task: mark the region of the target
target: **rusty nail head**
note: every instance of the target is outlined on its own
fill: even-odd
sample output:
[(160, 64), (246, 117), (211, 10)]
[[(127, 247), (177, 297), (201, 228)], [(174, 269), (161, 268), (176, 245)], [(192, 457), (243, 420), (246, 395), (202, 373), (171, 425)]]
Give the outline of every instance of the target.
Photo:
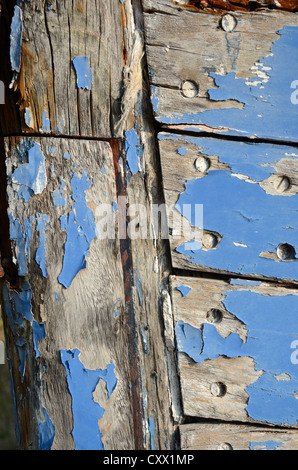
[(215, 249), (218, 244), (218, 240), (217, 236), (211, 233), (205, 233), (203, 237), (202, 243), (205, 248), (209, 250), (210, 249)]
[(207, 320), (209, 323), (213, 323), (213, 324), (221, 322), (223, 318), (223, 314), (222, 313), (219, 309), (216, 309), (212, 308), (214, 309), (209, 310), (207, 314)]
[(287, 243), (283, 243), (279, 245), (277, 249), (277, 257), (281, 260), (285, 261), (287, 260), (291, 260), (295, 259), (296, 251), (295, 253), (295, 248), (291, 245)]
[(233, 448), (231, 444), (227, 443), (221, 443), (217, 448), (217, 450), (233, 450)]

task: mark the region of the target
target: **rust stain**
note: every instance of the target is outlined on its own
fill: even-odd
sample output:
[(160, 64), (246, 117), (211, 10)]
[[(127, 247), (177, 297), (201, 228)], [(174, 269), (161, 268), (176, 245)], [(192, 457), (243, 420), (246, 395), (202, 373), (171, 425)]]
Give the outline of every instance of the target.
[(180, 6), (188, 9), (218, 13), (225, 11), (247, 11), (276, 10), (280, 10), (292, 12), (298, 12), (298, 4), (297, 0), (239, 0), (235, 1), (221, 0), (189, 0), (189, 2)]

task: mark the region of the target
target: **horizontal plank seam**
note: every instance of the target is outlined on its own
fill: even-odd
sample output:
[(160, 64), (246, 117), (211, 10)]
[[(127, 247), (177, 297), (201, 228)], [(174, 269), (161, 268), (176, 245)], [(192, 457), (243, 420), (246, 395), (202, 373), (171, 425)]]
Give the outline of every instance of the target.
[(213, 425), (217, 424), (222, 425), (222, 424), (242, 426), (248, 428), (246, 427), (257, 428), (266, 428), (266, 430), (274, 432), (276, 430), (285, 432), (290, 431), (297, 432), (298, 435), (298, 429), (289, 426), (271, 425), (265, 422), (263, 423), (255, 423), (243, 421), (231, 420), (227, 421), (218, 419), (208, 418), (204, 418), (189, 416), (186, 415), (184, 418), (184, 423), (178, 427), (186, 425), (197, 424), (213, 424)]
[(293, 280), (282, 279), (265, 277), (256, 275), (243, 275), (235, 273), (215, 273), (197, 270), (190, 270), (173, 267), (172, 272), (173, 276), (186, 277), (191, 277), (198, 278), (219, 280), (228, 281), (231, 279), (241, 279), (243, 280), (264, 282), (277, 285), (280, 287), (285, 287), (291, 289), (298, 289), (298, 282)]
[(244, 143), (269, 144), (284, 146), (298, 147), (298, 142), (288, 141), (280, 139), (263, 138), (255, 137), (235, 136), (229, 135), (217, 134), (212, 132), (200, 131), (192, 131), (168, 127), (156, 122), (156, 128), (158, 133), (164, 132), (177, 135), (193, 137), (202, 138), (211, 138), (220, 140), (242, 142)]

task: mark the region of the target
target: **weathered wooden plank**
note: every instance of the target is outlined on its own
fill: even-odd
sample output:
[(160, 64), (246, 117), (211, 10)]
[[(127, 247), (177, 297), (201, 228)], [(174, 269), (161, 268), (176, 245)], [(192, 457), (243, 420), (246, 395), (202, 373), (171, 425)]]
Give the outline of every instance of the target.
[(152, 101), (155, 118), (163, 125), (185, 130), (215, 132), (222, 135), (233, 135), (243, 137), (255, 137), (298, 141), (295, 123), (297, 117), (297, 100), (296, 96), (298, 24), (296, 14), (276, 11), (244, 12), (236, 12), (222, 23), (222, 15), (205, 13), (183, 8), (173, 0), (157, 3), (154, 8), (152, 1), (143, 1), (145, 11), (146, 45), (152, 93)]
[[(4, 68), (2, 80), (6, 82), (7, 94), (6, 107), (1, 119), (2, 133), (6, 134), (19, 132), (108, 137), (116, 136), (117, 132), (115, 128), (121, 116), (122, 78), (127, 42), (127, 27), (123, 22), (125, 17), (123, 3), (118, 0), (104, 2), (81, 0), (61, 2), (55, 1), (50, 4), (46, 1), (32, 0), (12, 9), (12, 5), (4, 5), (1, 17), (2, 29), (10, 31), (10, 59), (7, 53), (9, 49), (2, 52)], [(8, 84), (16, 91), (9, 99)], [(6, 69), (11, 70), (10, 78)]]
[(297, 431), (293, 430), (284, 431), (277, 428), (273, 430), (267, 427), (258, 427), (239, 425), (205, 423), (203, 424), (187, 424), (179, 427), (181, 446), (181, 450), (246, 450), (296, 450), (298, 445), (298, 438)]
[(211, 279), (199, 279), (187, 277), (172, 277), (173, 312), (174, 316), (182, 394), (183, 409), (186, 416), (220, 419), (224, 421), (254, 422), (291, 427), (297, 427), (297, 388), (298, 382), (296, 316), (298, 297), (298, 291), (260, 282), (233, 279), (229, 282)]
[[(168, 215), (172, 259), (174, 267), (199, 270), (232, 272), (244, 275), (254, 275), (297, 280), (296, 238), (297, 224), (297, 148), (288, 146), (278, 146), (270, 144), (254, 144), (208, 138), (199, 138), (160, 133), (159, 140), (165, 196), (167, 205), (171, 208)], [(199, 209), (201, 204), (203, 216), (201, 221)]]
[(123, 276), (116, 220), (114, 238), (105, 236), (101, 208), (112, 213), (117, 197), (114, 175), (113, 153), (109, 143), (51, 138), (20, 138), (6, 139), (10, 232), (19, 279), (16, 286), (4, 285), (2, 303), (10, 338), (9, 347), (14, 363), (12, 369), (21, 443), (24, 447), (62, 449), (129, 449), (134, 447), (130, 391), (130, 377), (125, 316), (125, 301)]

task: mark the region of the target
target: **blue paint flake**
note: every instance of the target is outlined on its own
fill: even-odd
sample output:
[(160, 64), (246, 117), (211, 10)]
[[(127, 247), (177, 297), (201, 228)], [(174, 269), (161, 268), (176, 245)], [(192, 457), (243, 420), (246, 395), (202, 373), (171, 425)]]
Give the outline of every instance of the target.
[(75, 202), (69, 215), (63, 214), (60, 219), (61, 224), (61, 228), (66, 230), (67, 234), (67, 239), (65, 247), (65, 251), (62, 270), (57, 280), (68, 289), (79, 271), (86, 268), (86, 257), (88, 256), (91, 242), (96, 237), (96, 228), (94, 215), (91, 209), (87, 207), (86, 200), (85, 191), (90, 188), (92, 181), (83, 171), (81, 177), (74, 175), (71, 181), (71, 185), (73, 194), (72, 197)]
[(127, 163), (132, 174), (134, 175), (141, 170), (141, 161), (143, 156), (144, 150), (144, 145), (140, 141), (139, 134), (133, 128), (125, 133), (125, 145), (127, 157)]
[(191, 290), (191, 288), (187, 286), (182, 285), (178, 287), (177, 286), (177, 291), (178, 289), (181, 293), (183, 297), (186, 297)]
[(25, 109), (25, 113), (24, 117), (26, 126), (30, 128), (33, 128), (33, 120), (31, 110), (28, 108)]
[(140, 280), (138, 276), (137, 269), (135, 269), (135, 273), (136, 283), (138, 295), (140, 305), (142, 305), (142, 298), (141, 285)]
[(27, 191), (29, 190), (31, 192), (28, 194), (41, 194), (46, 187), (47, 183), (47, 179), (45, 163), (45, 158), (41, 150), (40, 145), (35, 143), (33, 147), (28, 150), (28, 163), (23, 163), (18, 166), (13, 173), (11, 177), (13, 183), (20, 185)]
[(45, 421), (40, 423), (39, 424), (39, 450), (48, 451), (46, 450), (51, 450), (55, 436), (55, 428), (45, 408), (43, 410)]
[(149, 417), (149, 428), (150, 436), (151, 450), (156, 450), (155, 443), (155, 426), (154, 419), (151, 417)]
[(24, 278), (20, 278), (19, 291), (11, 290), (5, 283), (3, 286), (3, 296), (5, 307), (5, 313), (8, 319), (18, 352), (20, 364), (19, 368), (21, 380), (23, 382), (25, 370), (27, 351), (27, 338), (26, 334), (28, 323), (30, 324), (33, 320), (31, 305), (32, 292), (28, 283)]
[(117, 384), (117, 379), (114, 371), (115, 367), (113, 361), (109, 364), (105, 370), (100, 369), (96, 370), (89, 370), (84, 367), (79, 358), (80, 351), (76, 349), (73, 350), (61, 350), (61, 359), (67, 374), (67, 381), (69, 390), (72, 397), (73, 423), (73, 429), (72, 433), (76, 450), (104, 450), (104, 446), (102, 440), (103, 435), (99, 428), (98, 421), (103, 417), (105, 410), (99, 404), (94, 401), (93, 394), (98, 384), (102, 378), (106, 383), (109, 400)]
[(270, 440), (262, 442), (251, 442), (250, 445), (250, 450), (277, 450), (278, 447), (282, 447), (283, 445), (283, 443), (281, 442), (277, 442)]
[(92, 73), (89, 61), (89, 58), (85, 56), (77, 56), (73, 61), (74, 66), (76, 71), (77, 79), (77, 84), (78, 88), (84, 89), (91, 90), (92, 84)]
[(45, 231), (48, 230), (49, 220), (49, 215), (38, 214), (36, 215), (37, 223), (37, 230), (39, 233), (39, 246), (36, 252), (35, 260), (39, 265), (41, 269), (43, 275), (46, 279), (48, 277), (48, 273), (46, 267), (46, 248), (45, 244), (46, 242), (46, 238)]
[(41, 355), (39, 348), (39, 341), (40, 341), (45, 338), (46, 338), (45, 326), (42, 324), (40, 324), (34, 320), (33, 321), (32, 325), (33, 333), (33, 338), (35, 353), (37, 358), (42, 356)]
[(14, 8), (14, 15), (12, 21), (11, 27), (10, 44), (10, 55), (11, 67), (13, 71), (19, 73), (20, 69), (21, 61), (22, 37), (22, 11), (20, 7), (16, 5)]
[(65, 186), (65, 182), (60, 179), (61, 183), (60, 188), (59, 190), (54, 190), (53, 193), (53, 200), (54, 204), (57, 208), (60, 207), (65, 207), (66, 205), (65, 195), (64, 195), (63, 191)]
[(15, 242), (15, 248), (17, 260), (18, 272), (18, 276), (25, 276), (28, 272), (28, 263), (30, 260), (30, 246), (32, 238), (33, 231), (32, 227), (33, 221), (33, 217), (30, 217), (28, 221), (24, 217), (23, 222), (24, 227), (23, 230), (19, 221), (20, 220), (15, 220), (11, 214), (9, 214), (10, 230), (10, 239)]
[[(186, 244), (183, 244), (175, 250), (181, 254), (187, 256), (192, 263), (241, 274), (260, 274), (266, 276), (275, 276), (279, 278), (298, 280), (297, 259), (287, 262), (278, 261), (259, 256), (265, 252), (275, 253), (280, 243), (287, 243), (293, 246), (297, 245), (298, 213), (297, 214), (298, 195), (287, 197), (267, 194), (259, 185), (247, 182), (232, 175), (232, 170), (215, 170), (210, 172), (207, 177), (187, 181), (185, 192), (181, 194), (178, 201), (177, 208), (180, 212), (184, 205), (190, 204), (193, 208), (196, 204), (204, 204), (204, 226), (210, 230), (224, 235), (216, 250), (205, 251), (200, 249), (189, 250)], [(196, 222), (194, 214), (191, 214), (190, 223), (195, 226)], [(246, 245), (246, 247), (235, 246), (235, 242)], [(184, 214), (187, 218), (189, 214)]]
[(50, 132), (51, 130), (51, 125), (50, 121), (47, 117), (47, 113), (46, 110), (44, 110), (42, 116), (42, 130), (45, 132)]
[(141, 332), (143, 344), (145, 354), (148, 354), (149, 352), (148, 340), (147, 336), (142, 328), (141, 327)]

